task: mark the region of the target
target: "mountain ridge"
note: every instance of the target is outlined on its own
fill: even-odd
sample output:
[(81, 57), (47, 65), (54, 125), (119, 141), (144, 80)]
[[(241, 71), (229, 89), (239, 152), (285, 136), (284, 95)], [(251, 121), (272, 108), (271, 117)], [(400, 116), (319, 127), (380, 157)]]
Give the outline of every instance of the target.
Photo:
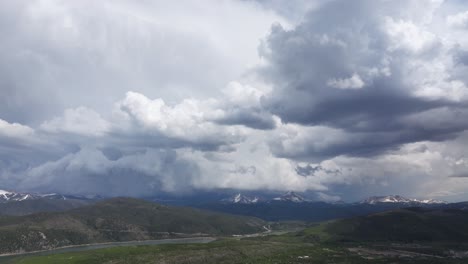
[(360, 201), (359, 203), (364, 204), (368, 204), (389, 203), (395, 203), (414, 204), (448, 204), (448, 202), (440, 200), (430, 199), (423, 199), (407, 198), (400, 195), (390, 195), (386, 196), (372, 196)]
[(97, 195), (91, 195), (87, 196), (85, 195), (68, 195), (56, 193), (48, 193), (24, 192), (19, 192), (1, 189), (0, 190), (0, 203), (19, 202), (29, 200), (47, 199), (56, 200), (66, 200), (70, 199), (79, 200), (92, 200), (101, 199), (104, 197)]

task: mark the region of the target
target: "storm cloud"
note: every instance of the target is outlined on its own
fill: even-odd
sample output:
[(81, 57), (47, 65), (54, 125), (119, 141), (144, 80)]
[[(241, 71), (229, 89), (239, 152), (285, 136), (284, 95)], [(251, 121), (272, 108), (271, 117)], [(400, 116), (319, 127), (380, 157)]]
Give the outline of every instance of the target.
[(0, 188), (78, 194), (146, 196), (164, 192), (186, 193), (200, 190), (224, 189), (290, 191), (308, 192), (322, 201), (356, 200), (368, 195), (398, 194), (453, 200), (466, 198), (468, 162), (465, 146), (468, 142), (468, 55), (468, 5), (462, 1), (387, 1), (361, 0), (309, 1), (243, 0), (170, 2), (166, 1), (70, 1), (53, 0), (4, 2), (0, 4), (0, 33), (5, 37), (0, 45)]
[[(422, 141), (437, 141), (451, 139), (467, 128), (468, 122), (459, 122), (464, 119), (467, 110), (466, 85), (461, 79), (458, 84), (462, 86), (463, 94), (449, 89), (457, 84), (451, 75), (452, 69), (457, 67), (453, 62), (440, 69), (432, 69), (436, 63), (451, 59), (450, 46), (444, 47), (443, 36), (432, 30), (430, 16), (437, 16), (442, 3), (434, 0), (426, 9), (418, 10), (415, 1), (336, 1), (309, 13), (303, 22), (292, 30), (285, 30), (280, 25), (274, 26), (261, 49), (264, 57), (269, 63), (260, 70), (275, 88), (264, 102), (265, 107), (281, 118), (284, 123), (293, 123), (315, 128), (305, 128), (304, 142), (299, 142), (304, 148), (294, 146), (295, 151), (282, 146), (282, 142), (275, 141), (272, 146), (274, 152), (281, 156), (292, 157), (331, 157), (339, 155), (374, 155), (397, 148), (403, 144)], [(445, 79), (430, 80), (431, 70), (437, 70)], [(329, 146), (315, 147), (314, 139), (330, 142)], [(437, 93), (437, 89), (441, 89), (444, 93)]]

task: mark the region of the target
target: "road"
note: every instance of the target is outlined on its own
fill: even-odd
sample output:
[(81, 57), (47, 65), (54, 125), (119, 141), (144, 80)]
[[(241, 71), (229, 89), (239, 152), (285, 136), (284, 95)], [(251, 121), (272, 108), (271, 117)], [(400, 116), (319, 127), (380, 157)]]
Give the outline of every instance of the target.
[(213, 237), (193, 237), (191, 238), (185, 238), (167, 239), (155, 240), (137, 241), (117, 242), (103, 243), (91, 244), (75, 246), (71, 246), (42, 251), (31, 252), (20, 254), (4, 255), (0, 256), (0, 263), (7, 263), (19, 257), (28, 256), (35, 256), (55, 254), (61, 253), (72, 252), (85, 251), (89, 250), (121, 246), (148, 245), (171, 244), (198, 243), (208, 243), (217, 239)]

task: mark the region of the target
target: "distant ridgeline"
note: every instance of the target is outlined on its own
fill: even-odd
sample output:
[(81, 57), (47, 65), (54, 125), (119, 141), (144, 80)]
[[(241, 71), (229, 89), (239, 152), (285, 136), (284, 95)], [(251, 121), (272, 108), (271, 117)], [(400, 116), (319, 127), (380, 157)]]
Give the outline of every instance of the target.
[(425, 200), (411, 199), (397, 195), (387, 196), (378, 196), (370, 197), (357, 203), (332, 202), (312, 201), (308, 200), (296, 193), (289, 192), (281, 196), (271, 199), (266, 199), (259, 196), (249, 196), (238, 194), (232, 197), (216, 202), (211, 202), (199, 204), (194, 204), (194, 206), (211, 210), (235, 214), (253, 216), (272, 221), (294, 220), (313, 221), (315, 222), (329, 220), (333, 219), (367, 215), (373, 213), (408, 207), (439, 208), (458, 208), (462, 209), (467, 208), (468, 203), (454, 203), (450, 204), (443, 201), (429, 199)]

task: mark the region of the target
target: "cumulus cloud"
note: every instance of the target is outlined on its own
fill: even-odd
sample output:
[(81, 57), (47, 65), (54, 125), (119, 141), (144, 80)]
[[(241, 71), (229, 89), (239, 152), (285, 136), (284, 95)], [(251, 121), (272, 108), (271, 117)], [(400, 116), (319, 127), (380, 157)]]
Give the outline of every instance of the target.
[(242, 128), (233, 126), (220, 126), (210, 121), (211, 115), (216, 114), (215, 101), (201, 101), (193, 99), (185, 99), (180, 103), (172, 106), (167, 104), (160, 98), (152, 100), (141, 94), (133, 92), (128, 92), (123, 100), (116, 103), (115, 115), (116, 119), (114, 121), (120, 124), (122, 132), (131, 136), (135, 133), (141, 133), (146, 136), (147, 144), (153, 143), (168, 147), (177, 147), (189, 145), (198, 147), (204, 149), (216, 149), (220, 147), (240, 142), (244, 136), (244, 131)]
[(0, 135), (5, 137), (12, 138), (22, 138), (27, 137), (33, 135), (34, 131), (33, 129), (27, 126), (22, 125), (18, 123), (8, 123), (7, 121), (0, 119)]
[(261, 99), (265, 96), (266, 91), (247, 85), (243, 85), (237, 82), (230, 82), (223, 90), (223, 97), (219, 103), (219, 109), (214, 118), (214, 121), (220, 124), (231, 125), (244, 125), (244, 126), (256, 129), (274, 129), (277, 122), (272, 114), (261, 107)]
[(468, 121), (468, 32), (466, 28), (466, 4), (460, 1), (425, 1), (423, 9), (419, 0), (375, 1), (308, 1), (296, 0), (286, 3), (274, 0), (154, 2), (112, 1), (53, 1), (4, 2), (0, 3), (0, 30), (7, 38), (0, 43), (0, 179), (4, 188), (71, 193), (101, 193), (109, 195), (151, 195), (159, 191), (180, 192), (203, 189), (286, 190), (311, 191), (320, 201), (357, 200), (367, 195), (398, 194), (422, 197), (445, 195), (448, 199), (460, 199), (467, 187), (465, 176), (467, 170), (466, 152)]
[(437, 39), (435, 34), (431, 32), (423, 26), (419, 25), (419, 26), (410, 21), (403, 20), (399, 20), (395, 21), (392, 17), (387, 17), (384, 22), (383, 26), (385, 31), (389, 38), (389, 42), (388, 49), (392, 51), (400, 50), (407, 51), (414, 53), (418, 53), (426, 51), (437, 44)]

